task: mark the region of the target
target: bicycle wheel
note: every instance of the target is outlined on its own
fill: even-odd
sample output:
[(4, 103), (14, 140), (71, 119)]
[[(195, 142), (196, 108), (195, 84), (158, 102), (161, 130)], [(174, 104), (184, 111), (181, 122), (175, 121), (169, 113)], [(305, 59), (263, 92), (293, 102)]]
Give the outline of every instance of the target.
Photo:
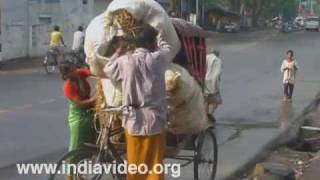
[(51, 58), (54, 58), (49, 56), (51, 55), (47, 55), (46, 57), (45, 55), (44, 63), (43, 63), (45, 70), (46, 73), (49, 74), (53, 73), (55, 71), (56, 67), (56, 65)]
[(208, 129), (201, 133), (197, 138), (196, 142), (196, 146), (194, 158), (194, 179), (197, 180), (214, 180), (216, 174), (218, 149), (217, 142), (215, 135), (213, 132), (213, 128), (208, 128)]
[[(100, 180), (102, 176), (102, 172), (101, 174), (96, 174), (90, 173), (86, 174), (82, 172), (80, 173), (82, 174), (78, 174), (74, 171), (78, 170), (82, 170), (81, 171), (84, 169), (78, 168), (82, 164), (86, 162), (85, 161), (94, 163), (98, 161), (99, 163), (99, 159), (95, 159), (98, 153), (97, 149), (90, 149), (82, 148), (67, 153), (58, 161), (56, 165), (54, 174), (51, 174), (48, 179), (51, 180), (65, 180), (67, 175), (68, 174), (72, 174), (74, 180)], [(74, 164), (70, 165), (69, 166), (67, 162), (71, 160), (69, 159), (72, 159)], [(76, 165), (77, 167), (73, 166)]]
[[(116, 171), (119, 169), (118, 166), (119, 164), (125, 165), (122, 160), (123, 159), (119, 160), (120, 159), (113, 155), (112, 155), (113, 153), (105, 156), (104, 161), (103, 159), (102, 164), (111, 164), (115, 167)], [(101, 177), (101, 179), (114, 180), (125, 180), (126, 178), (125, 172), (122, 173), (124, 174), (120, 174), (120, 172), (114, 172), (113, 173), (113, 170), (109, 172), (104, 172), (104, 173)]]

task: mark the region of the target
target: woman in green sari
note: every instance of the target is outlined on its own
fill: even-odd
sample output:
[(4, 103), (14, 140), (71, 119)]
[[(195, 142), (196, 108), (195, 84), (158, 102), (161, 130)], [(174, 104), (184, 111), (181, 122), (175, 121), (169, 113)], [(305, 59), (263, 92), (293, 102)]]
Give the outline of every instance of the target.
[[(90, 84), (88, 83), (87, 79), (91, 74), (90, 70), (84, 69), (78, 69), (75, 65), (67, 61), (63, 61), (59, 66), (60, 72), (64, 81), (64, 93), (65, 97), (69, 100), (69, 111), (68, 120), (70, 131), (70, 138), (69, 151), (75, 150), (80, 147), (84, 143), (94, 143), (95, 139), (95, 133), (94, 129), (92, 125), (93, 114), (91, 109), (94, 105), (95, 101), (95, 96), (90, 96), (91, 94)], [(75, 160), (70, 160), (70, 163), (76, 163)], [(73, 180), (72, 179), (71, 175), (67, 179)]]

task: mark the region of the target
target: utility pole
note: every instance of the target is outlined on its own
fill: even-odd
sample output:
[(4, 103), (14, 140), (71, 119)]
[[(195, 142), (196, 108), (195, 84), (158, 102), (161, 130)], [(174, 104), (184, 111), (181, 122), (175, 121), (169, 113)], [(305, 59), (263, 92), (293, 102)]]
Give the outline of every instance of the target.
[(314, 0), (311, 0), (311, 15), (314, 15), (314, 5), (313, 7)]
[(204, 26), (205, 22), (205, 2), (206, 1), (202, 0), (201, 16), (201, 26)]
[(26, 37), (27, 37), (26, 44), (26, 55), (29, 60), (30, 56), (30, 36), (31, 38), (30, 33), (31, 33), (30, 30), (30, 11), (29, 4), (30, 6), (29, 2), (31, 1), (27, 0), (26, 1), (26, 34), (27, 32)]
[(198, 24), (199, 20), (199, 14), (200, 16), (199, 10), (200, 6), (199, 5), (199, 0), (196, 0), (196, 24)]

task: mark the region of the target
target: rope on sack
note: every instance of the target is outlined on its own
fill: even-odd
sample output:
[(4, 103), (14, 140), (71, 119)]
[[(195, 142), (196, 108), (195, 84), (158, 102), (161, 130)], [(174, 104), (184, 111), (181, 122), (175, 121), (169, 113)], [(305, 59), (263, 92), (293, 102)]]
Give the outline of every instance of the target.
[(137, 20), (125, 9), (119, 9), (111, 13), (111, 15), (113, 18), (113, 20), (117, 22), (129, 38), (133, 38), (143, 30), (143, 22), (141, 22)]
[[(125, 9), (119, 9), (113, 12), (109, 13), (108, 14), (106, 18), (107, 18), (108, 26), (116, 26), (114, 25), (120, 26), (121, 30), (126, 34), (126, 37), (132, 39), (143, 30), (143, 23), (137, 20)], [(100, 78), (97, 82), (96, 88), (97, 100), (95, 106), (95, 128), (98, 133), (100, 133), (101, 129), (106, 125), (109, 118), (109, 114), (105, 111), (104, 110), (107, 106), (107, 101), (105, 96), (104, 93), (102, 83)], [(118, 48), (115, 44), (111, 44), (106, 51), (106, 56), (113, 54), (116, 49)], [(114, 121), (113, 128), (117, 128), (117, 127), (121, 126), (121, 121)], [(120, 138), (120, 134), (118, 138), (116, 135), (113, 139), (116, 141), (119, 141), (121, 137)], [(131, 44), (128, 44), (128, 51), (132, 50)], [(97, 127), (97, 123), (98, 121), (99, 128)], [(113, 92), (113, 95), (115, 95), (115, 92)]]
[[(102, 127), (104, 127), (106, 123), (105, 120), (108, 119), (108, 113), (104, 111), (104, 107), (105, 108), (107, 103), (104, 95), (102, 83), (100, 78), (97, 82), (96, 87), (96, 94), (97, 98), (94, 109), (95, 110), (95, 114), (94, 123), (96, 132), (99, 133)], [(99, 128), (98, 130), (97, 124), (98, 122), (100, 130)]]

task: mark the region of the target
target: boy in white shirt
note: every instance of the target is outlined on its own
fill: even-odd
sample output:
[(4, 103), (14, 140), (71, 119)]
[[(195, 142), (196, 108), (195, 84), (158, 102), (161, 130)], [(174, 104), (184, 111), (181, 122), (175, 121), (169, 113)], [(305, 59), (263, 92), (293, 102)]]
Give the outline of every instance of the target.
[(294, 87), (296, 75), (297, 69), (298, 71), (298, 66), (297, 62), (294, 58), (294, 53), (292, 50), (288, 50), (287, 53), (287, 58), (283, 60), (283, 62), (281, 66), (281, 71), (283, 74), (284, 93), (284, 100), (286, 100), (291, 101), (293, 94)]

